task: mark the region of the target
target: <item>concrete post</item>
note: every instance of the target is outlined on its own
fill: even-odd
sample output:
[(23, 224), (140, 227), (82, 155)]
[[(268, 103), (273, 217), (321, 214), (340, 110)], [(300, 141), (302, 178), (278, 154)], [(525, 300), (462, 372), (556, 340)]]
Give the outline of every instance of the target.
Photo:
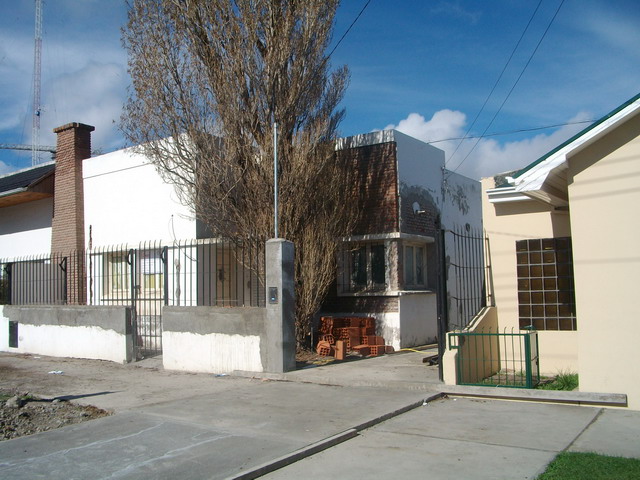
[(273, 373), (280, 373), (295, 369), (295, 354), (296, 348), (294, 319), (295, 315), (294, 264), (294, 244), (283, 239), (271, 239), (266, 242), (266, 323), (266, 334), (265, 345), (267, 356), (265, 371)]

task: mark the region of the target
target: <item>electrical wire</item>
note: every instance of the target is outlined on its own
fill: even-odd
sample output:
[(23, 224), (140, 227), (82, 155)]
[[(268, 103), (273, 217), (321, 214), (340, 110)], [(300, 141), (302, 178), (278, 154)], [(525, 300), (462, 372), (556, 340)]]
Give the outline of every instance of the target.
[(326, 58), (329, 59), (344, 39), (358, 20), (364, 12), (365, 10), (368, 6), (370, 4), (371, 0), (367, 0), (367, 1), (359, 13), (348, 28), (347, 29), (334, 47), (331, 51), (327, 56)]
[(491, 126), (504, 106), (522, 77), (527, 68), (528, 67), (549, 30), (563, 5), (565, 0), (561, 0), (559, 5), (537, 44), (513, 85), (500, 106), (487, 126), (481, 135), (480, 135), (475, 143), (464, 158), (451, 173), (455, 173), (468, 158), (478, 144), (481, 138), (483, 138), (487, 131)]
[(588, 120), (562, 123), (544, 126), (519, 129), (508, 131), (491, 133), (480, 135), (457, 137), (435, 140), (424, 142), (430, 144), (449, 141), (472, 139), (484, 138), (496, 136), (508, 135), (527, 132), (543, 130), (547, 129), (573, 125), (593, 123), (595, 119)]
[[(474, 119), (449, 158), (448, 162), (452, 161), (464, 140), (468, 138), (476, 138), (467, 136), (482, 113), (493, 94), (515, 54), (539, 9), (543, 0), (539, 0), (538, 4), (532, 14), (527, 24), (503, 68), (481, 108), (476, 115)], [(445, 168), (447, 163), (445, 162)]]

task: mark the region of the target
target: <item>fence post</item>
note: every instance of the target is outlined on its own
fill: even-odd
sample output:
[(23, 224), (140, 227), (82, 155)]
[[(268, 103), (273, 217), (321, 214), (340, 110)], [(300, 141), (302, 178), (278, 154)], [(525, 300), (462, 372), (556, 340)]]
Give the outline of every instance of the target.
[(266, 360), (265, 371), (277, 373), (289, 371), (295, 369), (295, 351), (296, 347), (294, 318), (295, 317), (294, 262), (294, 244), (283, 239), (271, 239), (266, 242), (265, 262), (266, 266), (266, 323), (265, 334)]
[(438, 318), (437, 328), (438, 350), (439, 360), (438, 364), (440, 381), (444, 381), (443, 360), (446, 347), (446, 337), (448, 330), (448, 310), (447, 287), (447, 270), (446, 261), (445, 240), (446, 230), (439, 228), (437, 238), (438, 275), (438, 292), (437, 296)]

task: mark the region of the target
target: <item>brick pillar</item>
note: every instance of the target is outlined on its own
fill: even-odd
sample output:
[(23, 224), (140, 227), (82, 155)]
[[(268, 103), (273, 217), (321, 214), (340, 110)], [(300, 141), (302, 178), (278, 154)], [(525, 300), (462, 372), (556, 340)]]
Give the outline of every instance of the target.
[(54, 129), (57, 136), (57, 142), (54, 197), (54, 214), (52, 224), (52, 240), (51, 247), (52, 253), (67, 257), (67, 304), (81, 304), (86, 303), (84, 256), (85, 237), (84, 232), (84, 206), (82, 161), (91, 156), (91, 133), (95, 127), (78, 123), (70, 123)]

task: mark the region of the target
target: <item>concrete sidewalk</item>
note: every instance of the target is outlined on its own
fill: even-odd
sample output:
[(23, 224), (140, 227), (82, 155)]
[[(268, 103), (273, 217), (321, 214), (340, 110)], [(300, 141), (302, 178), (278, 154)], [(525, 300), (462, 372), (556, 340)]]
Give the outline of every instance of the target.
[[(155, 363), (126, 366), (80, 360), (40, 358), (0, 354), (1, 386), (21, 380), (23, 388), (38, 382), (42, 389), (28, 388), (35, 393), (74, 396), (84, 402), (114, 409), (114, 416), (0, 443), (0, 478), (78, 478), (253, 478), (264, 473), (269, 478), (362, 478), (362, 474), (386, 474), (440, 478), (534, 478), (562, 450), (597, 451), (611, 455), (640, 457), (640, 412), (575, 406), (458, 398), (440, 398), (436, 367), (425, 367), (422, 353), (409, 353), (292, 372), (283, 381), (165, 372)], [(52, 365), (63, 366), (64, 375), (46, 375)], [(28, 375), (27, 369), (39, 369), (38, 375)]]

